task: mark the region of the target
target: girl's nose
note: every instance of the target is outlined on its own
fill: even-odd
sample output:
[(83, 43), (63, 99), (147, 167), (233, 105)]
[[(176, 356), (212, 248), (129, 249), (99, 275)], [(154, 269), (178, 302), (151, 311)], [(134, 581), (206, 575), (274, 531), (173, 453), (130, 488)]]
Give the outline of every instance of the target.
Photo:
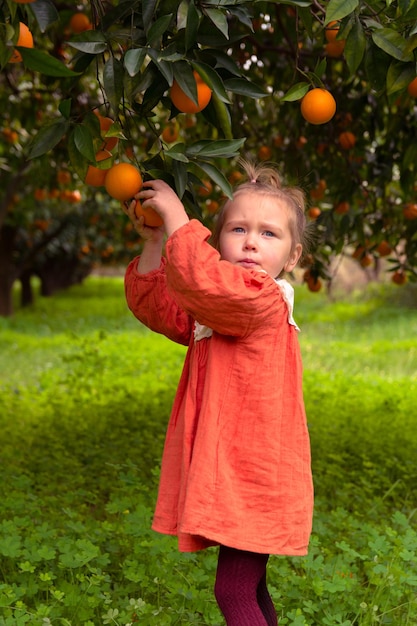
[(256, 249), (256, 242), (254, 237), (249, 234), (246, 238), (245, 241), (245, 249), (252, 250)]

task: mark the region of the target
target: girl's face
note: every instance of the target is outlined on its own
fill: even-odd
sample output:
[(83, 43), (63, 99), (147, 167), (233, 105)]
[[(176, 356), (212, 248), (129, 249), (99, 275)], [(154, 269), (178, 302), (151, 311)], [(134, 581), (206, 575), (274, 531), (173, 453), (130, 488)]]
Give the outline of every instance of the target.
[(236, 195), (226, 210), (225, 218), (219, 239), (219, 247), (221, 258), (244, 268), (267, 272), (271, 277), (275, 278), (279, 276), (283, 270), (289, 272), (295, 267), (301, 254), (301, 244), (293, 245), (289, 224), (288, 209), (282, 201), (272, 196), (246, 192)]

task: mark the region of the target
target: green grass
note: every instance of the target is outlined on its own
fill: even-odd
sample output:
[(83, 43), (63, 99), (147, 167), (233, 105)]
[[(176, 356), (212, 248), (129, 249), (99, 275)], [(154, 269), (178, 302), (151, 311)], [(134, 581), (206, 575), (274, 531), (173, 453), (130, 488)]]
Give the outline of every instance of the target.
[[(34, 306), (0, 322), (0, 460), (2, 471), (0, 486), (0, 626), (34, 625), (97, 626), (103, 624), (156, 626), (196, 624), (218, 626), (223, 623), (212, 594), (216, 562), (215, 549), (192, 555), (178, 554), (175, 539), (150, 532), (164, 432), (186, 349), (152, 333), (137, 322), (125, 305), (122, 278), (90, 278), (83, 284), (49, 298), (37, 298)], [(416, 445), (415, 410), (417, 399), (416, 314), (414, 290), (383, 285), (333, 300), (297, 286), (295, 317), (302, 329), (300, 340), (304, 358), (306, 405), (311, 436), (316, 497), (314, 526), (309, 557), (296, 559), (272, 557), (269, 568), (270, 584), (282, 626), (326, 626), (417, 625)]]

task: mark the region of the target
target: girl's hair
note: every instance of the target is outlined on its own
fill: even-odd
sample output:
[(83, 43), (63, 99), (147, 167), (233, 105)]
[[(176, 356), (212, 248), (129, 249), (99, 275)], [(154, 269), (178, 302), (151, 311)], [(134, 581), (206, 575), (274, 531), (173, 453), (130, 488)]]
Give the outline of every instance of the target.
[[(260, 164), (256, 165), (250, 161), (240, 160), (240, 164), (245, 174), (245, 179), (234, 188), (233, 196), (247, 192), (271, 196), (275, 197), (286, 205), (289, 215), (289, 225), (294, 249), (297, 244), (302, 244), (304, 254), (308, 248), (309, 240), (306, 227), (305, 206), (305, 194), (299, 187), (291, 187), (283, 185), (279, 172), (272, 164)], [(232, 200), (226, 200), (218, 215), (211, 240), (213, 246), (218, 250), (220, 234), (223, 227), (227, 210)]]

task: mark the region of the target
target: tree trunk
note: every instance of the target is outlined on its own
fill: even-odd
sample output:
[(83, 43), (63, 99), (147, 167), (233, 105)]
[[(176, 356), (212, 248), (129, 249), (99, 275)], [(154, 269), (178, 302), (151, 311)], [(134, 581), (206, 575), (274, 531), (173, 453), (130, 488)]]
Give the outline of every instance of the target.
[(34, 274), (29, 270), (22, 273), (19, 278), (21, 285), (21, 306), (23, 307), (31, 305), (34, 301), (34, 297), (33, 292), (31, 281), (31, 276)]
[(11, 316), (13, 312), (13, 286), (18, 276), (17, 270), (13, 262), (13, 255), (15, 247), (15, 240), (17, 232), (17, 228), (7, 225), (3, 225), (0, 229), (0, 316)]

